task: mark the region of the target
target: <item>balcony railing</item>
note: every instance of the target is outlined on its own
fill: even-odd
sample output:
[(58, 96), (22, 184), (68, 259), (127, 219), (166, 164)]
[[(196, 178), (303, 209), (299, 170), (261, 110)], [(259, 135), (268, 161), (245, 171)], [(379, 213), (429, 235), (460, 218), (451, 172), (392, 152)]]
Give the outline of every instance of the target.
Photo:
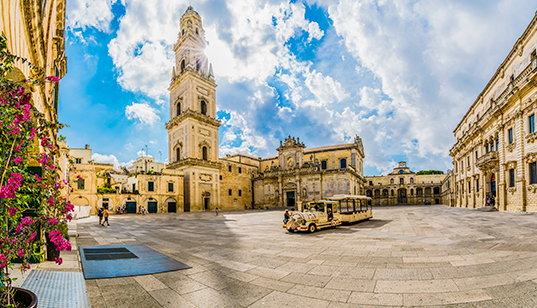
[(498, 156), (498, 152), (497, 151), (493, 151), (488, 153), (487, 153), (478, 158), (477, 162), (476, 164), (479, 169), (483, 169), (485, 167), (489, 168), (492, 167), (497, 166), (499, 162)]

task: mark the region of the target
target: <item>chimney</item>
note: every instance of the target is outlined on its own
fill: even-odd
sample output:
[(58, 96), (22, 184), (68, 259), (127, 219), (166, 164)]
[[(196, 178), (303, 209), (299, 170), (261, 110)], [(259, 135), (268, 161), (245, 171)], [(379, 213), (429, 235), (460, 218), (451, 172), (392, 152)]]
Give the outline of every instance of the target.
[(90, 149), (90, 147), (87, 143), (85, 146), (85, 149)]

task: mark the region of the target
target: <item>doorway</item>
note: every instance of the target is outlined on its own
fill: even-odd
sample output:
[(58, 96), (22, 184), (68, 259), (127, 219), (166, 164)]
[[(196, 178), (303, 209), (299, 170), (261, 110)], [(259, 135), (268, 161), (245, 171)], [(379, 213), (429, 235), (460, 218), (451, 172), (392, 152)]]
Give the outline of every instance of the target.
[(126, 202), (126, 212), (129, 213), (134, 213), (135, 215), (136, 211), (136, 202)]
[(148, 213), (157, 213), (157, 202), (153, 201), (149, 201), (151, 202), (148, 202)]
[(496, 186), (495, 175), (494, 172), (491, 176), (491, 195), (495, 197), (496, 197)]
[(207, 210), (205, 211), (209, 210), (210, 200), (210, 198), (204, 198), (204, 210)]
[(402, 189), (398, 190), (398, 203), (407, 203), (407, 198), (406, 189)]
[(295, 192), (293, 191), (286, 193), (287, 201), (287, 207), (294, 207), (295, 205)]
[(176, 202), (169, 202), (168, 205), (168, 213), (176, 213), (177, 209), (176, 208)]

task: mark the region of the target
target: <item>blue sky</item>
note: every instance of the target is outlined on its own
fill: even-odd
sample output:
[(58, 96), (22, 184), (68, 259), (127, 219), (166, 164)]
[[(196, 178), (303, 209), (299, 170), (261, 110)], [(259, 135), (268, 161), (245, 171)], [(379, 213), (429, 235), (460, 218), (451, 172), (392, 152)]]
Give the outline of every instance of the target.
[(217, 114), (223, 124), (220, 128), (220, 157), (239, 152), (264, 157), (275, 154), (280, 141), (289, 135), (297, 137), (309, 148), (351, 142), (357, 134), (363, 139), (366, 156), (364, 175), (378, 175), (391, 170), (399, 160), (406, 160), (412, 170), (437, 169), (445, 171), (451, 167), (449, 151), (453, 143), (453, 130), (534, 16), (537, 1), (521, 0), (515, 5), (506, 0), (443, 0), (411, 0), (391, 1), (357, 0), (280, 1), (236, 0), (177, 1), (161, 0), (69, 0), (67, 4), (67, 41), (68, 73), (61, 81), (59, 119), (71, 127), (61, 130), (70, 147), (79, 148), (89, 143), (96, 161), (127, 165), (144, 153), (166, 163), (168, 157), (167, 132), (163, 125), (169, 121), (169, 98), (167, 89), (174, 61), (173, 45), (177, 40), (180, 18), (190, 3), (201, 16), (209, 45), (205, 52), (213, 66), (217, 87)]

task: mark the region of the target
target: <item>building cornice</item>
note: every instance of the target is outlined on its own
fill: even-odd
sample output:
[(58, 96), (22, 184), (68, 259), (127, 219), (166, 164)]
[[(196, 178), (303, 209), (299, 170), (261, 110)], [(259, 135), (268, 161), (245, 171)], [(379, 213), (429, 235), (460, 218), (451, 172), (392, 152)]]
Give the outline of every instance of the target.
[(174, 118), (167, 123), (166, 122), (165, 127), (168, 131), (169, 130), (175, 126), (179, 125), (181, 122), (188, 118), (192, 118), (201, 122), (218, 127), (221, 125), (221, 121), (202, 114), (200, 112), (194, 111), (190, 109), (187, 109), (187, 110)]

